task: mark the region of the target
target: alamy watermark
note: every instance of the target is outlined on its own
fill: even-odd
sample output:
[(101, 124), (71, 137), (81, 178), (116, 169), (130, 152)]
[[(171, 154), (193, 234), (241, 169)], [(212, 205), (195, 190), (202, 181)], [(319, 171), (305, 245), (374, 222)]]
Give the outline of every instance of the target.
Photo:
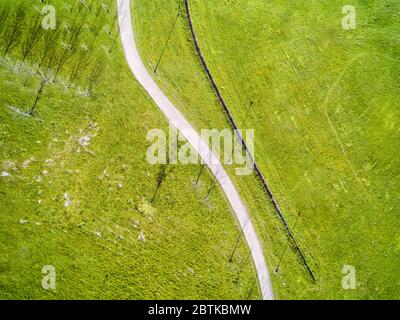
[(56, 10), (54, 6), (50, 5), (47, 5), (42, 8), (41, 13), (43, 18), (42, 19), (42, 28), (45, 30), (49, 30), (49, 29), (53, 30), (56, 29)]
[[(149, 164), (202, 164), (206, 163), (212, 165), (224, 164), (237, 166), (235, 169), (235, 175), (250, 175), (254, 169), (254, 163), (253, 159), (254, 151), (254, 130), (250, 129), (242, 130), (233, 130), (225, 129), (221, 130), (213, 129), (202, 129), (200, 135), (193, 129), (185, 129), (180, 132), (172, 125), (170, 124), (168, 133), (161, 129), (152, 129), (147, 134), (147, 141), (152, 144), (147, 148), (146, 157)], [(245, 141), (247, 149), (243, 146)], [(194, 145), (186, 141), (190, 140)]]
[(342, 7), (342, 14), (346, 15), (342, 18), (342, 28), (345, 30), (352, 30), (356, 29), (356, 8), (352, 5), (346, 5)]
[(350, 265), (344, 265), (342, 269), (342, 288), (346, 290), (352, 290), (356, 289), (356, 284), (357, 286), (356, 279), (356, 270), (354, 266)]
[(43, 289), (48, 290), (55, 290), (56, 288), (56, 270), (54, 266), (50, 265), (44, 265), (42, 269), (42, 274), (44, 274), (44, 276), (42, 279), (41, 284)]

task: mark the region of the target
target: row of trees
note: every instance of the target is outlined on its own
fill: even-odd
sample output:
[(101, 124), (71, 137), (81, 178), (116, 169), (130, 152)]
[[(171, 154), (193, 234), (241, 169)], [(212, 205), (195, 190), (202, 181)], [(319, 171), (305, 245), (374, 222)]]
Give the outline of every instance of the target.
[[(9, 1), (4, 1), (0, 6), (0, 35), (2, 39), (1, 48), (1, 56), (20, 60), (34, 66), (33, 74), (40, 79), (33, 102), (29, 110), (30, 115), (35, 111), (48, 83), (58, 81), (62, 78), (68, 79), (70, 85), (77, 81), (85, 81), (88, 89), (92, 93), (105, 71), (105, 54), (103, 50), (96, 47), (98, 43), (105, 25), (109, 25), (111, 30), (117, 30), (108, 34), (108, 42), (109, 54), (115, 48), (119, 35), (116, 23), (118, 17), (109, 13), (114, 1), (110, 0), (106, 3), (95, 0), (73, 0), (71, 4), (57, 11), (55, 28), (43, 28), (43, 20), (50, 11), (34, 10), (35, 5), (42, 10), (45, 5), (52, 5), (52, 0), (42, 1), (38, 0), (17, 5)], [(156, 178), (156, 187), (151, 199), (152, 205), (163, 184), (172, 171), (172, 167), (162, 164)], [(233, 261), (234, 256), (243, 238), (242, 232), (240, 232), (229, 257), (229, 262)], [(215, 176), (207, 188), (204, 200), (207, 201), (210, 195), (217, 185), (218, 181)], [(249, 255), (241, 265), (235, 282), (239, 281), (242, 272), (250, 259)], [(195, 181), (197, 187), (201, 177), (205, 170), (205, 164), (202, 164)], [(255, 287), (255, 284), (248, 293), (249, 298)], [(29, 82), (29, 74), (24, 82), (26, 86)]]
[[(153, 206), (157, 195), (163, 184), (173, 170), (173, 166), (166, 164), (162, 164), (159, 168), (156, 178), (156, 187), (151, 199), (150, 202)], [(238, 270), (236, 271), (236, 275), (234, 281), (235, 284), (238, 284), (241, 278), (242, 274), (246, 269), (248, 267), (251, 260), (251, 252), (249, 249), (246, 256), (239, 256), (238, 258), (240, 261)], [(233, 245), (232, 250), (229, 255), (228, 262), (233, 264), (235, 256), (239, 250), (244, 238), (244, 234), (243, 230), (240, 230), (235, 241)], [(217, 187), (218, 178), (214, 176), (210, 184), (207, 188), (206, 195), (203, 201), (207, 201), (208, 198), (213, 190)], [(252, 283), (251, 288), (247, 292), (243, 299), (249, 300), (256, 293), (257, 287), (257, 278)], [(206, 170), (206, 164), (201, 164), (199, 171), (195, 180), (195, 186), (198, 187), (202, 175)], [(279, 267), (287, 248), (288, 242), (287, 243), (280, 259), (278, 266), (275, 271), (276, 273), (279, 271)]]
[[(106, 65), (104, 62), (107, 56), (104, 50), (98, 46), (101, 38), (111, 54), (119, 35), (116, 25), (117, 15), (111, 13), (110, 9), (113, 4), (113, 0), (108, 0), (106, 4), (93, 0), (74, 0), (69, 6), (60, 4), (58, 8), (51, 6), (51, 1), (38, 1), (17, 4), (8, 2), (3, 2), (0, 7), (0, 35), (2, 39), (2, 52), (3, 58), (7, 56), (20, 60), (33, 66), (33, 75), (40, 78), (40, 83), (36, 91), (36, 96), (29, 112), (31, 115), (35, 110), (37, 105), (45, 90), (45, 86), (50, 82), (57, 82), (61, 77), (69, 82), (69, 86), (78, 81), (92, 94), (104, 73)], [(44, 19), (56, 19), (54, 28), (44, 28)], [(100, 37), (106, 24), (111, 25), (110, 31), (114, 29), (114, 33), (109, 31), (105, 38)], [(29, 75), (27, 77), (24, 85), (28, 85)]]

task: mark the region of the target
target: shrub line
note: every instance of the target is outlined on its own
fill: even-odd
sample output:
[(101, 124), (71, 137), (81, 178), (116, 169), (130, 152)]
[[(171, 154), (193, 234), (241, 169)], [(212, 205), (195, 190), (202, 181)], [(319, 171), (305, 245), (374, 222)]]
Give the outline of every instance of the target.
[(316, 280), (311, 269), (288, 224), (286, 219), (281, 210), (267, 182), (262, 173), (253, 156), (249, 150), (245, 141), (239, 131), (239, 129), (217, 85), (206, 63), (201, 51), (194, 28), (189, 7), (189, 0), (184, 0), (185, 4), (187, 20), (189, 24), (192, 36), (196, 49), (198, 55), (201, 61), (202, 66), (209, 79), (214, 90), (217, 95), (218, 99), (224, 110), (228, 118), (228, 119), (236, 133), (248, 155), (251, 159), (258, 178), (261, 182), (265, 191), (273, 205), (281, 220), (289, 237), (293, 244), (300, 259), (305, 267), (313, 282)]

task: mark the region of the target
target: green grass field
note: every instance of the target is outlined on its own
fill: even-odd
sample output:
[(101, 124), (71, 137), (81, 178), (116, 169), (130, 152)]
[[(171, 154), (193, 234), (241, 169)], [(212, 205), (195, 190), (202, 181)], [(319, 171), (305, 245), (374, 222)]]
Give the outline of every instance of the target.
[[(160, 168), (146, 163), (146, 133), (153, 128), (168, 129), (168, 122), (129, 72), (119, 40), (115, 0), (51, 1), (57, 11), (57, 30), (39, 31), (39, 37), (24, 59), (32, 33), (40, 20), (41, 1), (0, 1), (0, 207), (0, 299), (260, 299), (256, 275), (244, 240), (233, 253), (240, 232), (221, 190), (215, 187), (208, 200), (204, 199), (214, 178), (205, 170), (197, 187), (194, 183), (201, 167), (174, 165), (151, 204)], [(345, 30), (341, 26), (343, 1), (301, 1), (189, 0), (194, 26), (205, 59), (238, 125), (255, 130), (255, 157), (270, 185), (316, 278), (313, 283), (292, 245), (286, 250), (287, 234), (256, 176), (235, 176), (231, 165), (227, 169), (247, 206), (264, 249), (276, 299), (399, 299), (400, 275), (399, 163), (396, 156), (399, 145), (400, 7), (399, 1), (353, 1), (357, 11), (357, 29)], [(151, 73), (156, 65), (178, 13), (179, 17), (154, 78), (161, 88), (196, 129), (231, 127), (204, 72), (194, 46), (182, 0), (134, 1), (131, 9), (136, 37), (143, 60)], [(55, 266), (57, 274), (57, 290), (44, 290), (41, 285), (44, 265)], [(344, 290), (342, 268), (346, 265), (355, 266), (357, 283), (356, 290)], [(279, 273), (273, 272), (281, 259)]]
[[(169, 128), (165, 118), (134, 79), (125, 61), (119, 41), (115, 19), (116, 9), (114, 1), (95, 2), (89, 11), (91, 1), (86, 1), (88, 7), (80, 6), (78, 2), (50, 1), (57, 9), (57, 26), (63, 35), (56, 41), (55, 56), (61, 60), (63, 49), (74, 31), (73, 26), (83, 25), (77, 47), (61, 69), (56, 79), (48, 82), (32, 116), (25, 114), (31, 109), (42, 80), (35, 64), (39, 63), (45, 51), (45, 36), (49, 31), (43, 31), (37, 43), (23, 63), (22, 47), (37, 16), (34, 6), (44, 6), (40, 1), (2, 1), (0, 5), (2, 15), (1, 36), (4, 40), (19, 6), (27, 14), (23, 21), (23, 31), (11, 50), (3, 57), (5, 41), (1, 41), (0, 76), (0, 193), (0, 299), (185, 299), (192, 298), (259, 299), (256, 278), (244, 241), (240, 243), (231, 263), (229, 260), (239, 232), (227, 202), (219, 189), (215, 188), (206, 202), (204, 198), (208, 188), (212, 183), (212, 178), (205, 170), (198, 186), (194, 185), (200, 166), (174, 166), (158, 192), (153, 205), (149, 202), (156, 189), (159, 167), (146, 163), (146, 133), (153, 128)], [(40, 272), (45, 264), (56, 267), (56, 290), (44, 290), (40, 284), (44, 275)], [(92, 73), (100, 65), (104, 71), (88, 97), (87, 89)], [(49, 53), (39, 71), (46, 73), (47, 64), (53, 71), (60, 60), (51, 61)], [(70, 86), (68, 81), (80, 65), (80, 71)], [(6, 19), (3, 12), (10, 12)]]
[[(247, 128), (254, 128), (256, 133), (255, 156), (291, 226), (300, 211), (302, 216), (293, 232), (316, 276), (316, 283), (312, 284), (292, 249), (284, 258), (279, 275), (272, 275), (275, 292), (279, 298), (297, 298), (372, 299), (399, 298), (399, 197), (400, 183), (396, 153), (399, 148), (399, 110), (398, 106), (400, 66), (399, 23), (400, 5), (395, 1), (354, 1), (357, 10), (357, 29), (345, 30), (341, 26), (343, 1), (298, 1), (289, 5), (286, 1), (204, 1), (190, 0), (190, 6), (196, 31), (204, 56), (214, 77), (238, 124)], [(137, 2), (134, 10), (139, 43), (150, 70), (155, 65), (178, 12), (181, 16), (165, 53), (157, 75), (159, 84), (196, 127), (230, 127), (202, 69), (193, 44), (181, 1), (163, 1), (156, 2)], [(280, 255), (285, 237), (278, 220), (253, 178), (234, 178), (250, 208), (263, 240), (269, 267), (273, 270)], [(350, 264), (356, 268), (357, 290), (342, 289), (342, 267)], [(251, 100), (253, 105), (248, 118), (244, 121)]]

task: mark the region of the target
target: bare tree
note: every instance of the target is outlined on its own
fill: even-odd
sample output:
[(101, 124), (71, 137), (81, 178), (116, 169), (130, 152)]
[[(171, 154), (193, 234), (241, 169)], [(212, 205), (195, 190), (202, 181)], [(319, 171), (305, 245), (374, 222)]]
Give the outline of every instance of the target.
[(100, 3), (95, 14), (95, 17), (98, 18), (99, 18), (100, 14), (104, 11), (101, 9), (103, 9), (103, 5), (104, 4)]
[(250, 290), (249, 291), (248, 296), (247, 294), (246, 300), (249, 300), (256, 286), (256, 281), (254, 281)]
[(196, 179), (195, 185), (197, 186), (201, 176), (203, 170), (205, 166), (204, 162), (201, 166), (199, 173)]
[(96, 0), (92, 0), (88, 8), (89, 11), (91, 11), (93, 5), (95, 1)]
[[(37, 60), (36, 73), (40, 74), (42, 68), (46, 61), (51, 61), (49, 64), (51, 68), (52, 64), (52, 61), (54, 57), (54, 49), (57, 44), (59, 36), (59, 29), (55, 29), (57, 30), (51, 30), (45, 31), (43, 39), (44, 43), (43, 42), (42, 53), (37, 57), (41, 57)], [(25, 78), (24, 86), (27, 86), (29, 79), (29, 75)]]
[(14, 48), (18, 43), (22, 34), (24, 21), (25, 19), (26, 13), (24, 8), (22, 4), (17, 9), (17, 11), (13, 14), (12, 18), (12, 22), (11, 22), (3, 35), (3, 41), (5, 49), (4, 50), (3, 56), (6, 56), (8, 52)]
[(86, 52), (83, 50), (82, 49), (80, 53), (77, 57), (77, 60), (73, 69), (73, 70), (70, 75), (69, 80), (71, 82), (73, 82), (87, 67), (89, 65), (88, 61), (90, 57), (90, 53)]
[(158, 192), (162, 184), (165, 180), (167, 176), (172, 170), (172, 168), (168, 168), (168, 166), (167, 164), (163, 164), (162, 166), (161, 164), (160, 170), (157, 177), (157, 186), (155, 191), (152, 197), (151, 201), (152, 205)]
[(56, 79), (58, 75), (61, 70), (66, 63), (72, 58), (73, 54), (73, 50), (70, 45), (67, 44), (67, 43), (63, 43), (61, 44), (61, 48), (60, 50), (56, 50), (58, 54), (57, 55), (57, 61), (55, 67), (55, 72), (54, 76)]
[(247, 224), (247, 220), (243, 227), (239, 235), (238, 236), (236, 241), (232, 252), (230, 256), (229, 261), (231, 263), (233, 259), (235, 253), (238, 247), (243, 235), (244, 235), (244, 230)]
[(60, 35), (59, 27), (55, 30), (49, 30), (45, 32), (43, 52), (42, 53), (41, 58), (38, 64), (38, 69), (40, 69), (43, 65), (47, 58), (48, 60), (50, 55), (55, 52), (54, 51), (59, 39)]
[(109, 50), (109, 52), (110, 54), (113, 50), (116, 44), (120, 34), (120, 32), (119, 28), (115, 28), (115, 25), (118, 19), (118, 13), (115, 13), (113, 19), (113, 21), (110, 28), (111, 32), (114, 29), (116, 29), (116, 32), (114, 37), (113, 40), (112, 44)]
[(214, 177), (213, 181), (209, 187), (206, 195), (204, 199), (205, 200), (207, 200), (212, 191), (217, 184), (218, 180), (218, 179), (220, 172), (217, 172)]
[(39, 42), (42, 31), (43, 30), (41, 24), (41, 16), (39, 15), (34, 19), (33, 19), (27, 31), (27, 35), (21, 45), (21, 49), (23, 57), (23, 61), (24, 61), (34, 48), (37, 44)]
[[(80, 23), (76, 24), (75, 20), (74, 23), (71, 29), (71, 34), (70, 38), (65, 41), (69, 42), (73, 51), (78, 47), (79, 42), (81, 34), (82, 34), (84, 25), (85, 25), (88, 11), (85, 10), (85, 11), (80, 21)], [(81, 15), (80, 12), (82, 11), (79, 11), (76, 20)]]
[(47, 59), (46, 58), (47, 63), (44, 69), (46, 71), (42, 72), (41, 70), (38, 70), (40, 74), (44, 74), (44, 77), (48, 78), (49, 81), (52, 77), (54, 80), (54, 75), (53, 77), (51, 76), (54, 72), (54, 68), (56, 63), (57, 43), (54, 43), (50, 48)]
[(70, 12), (74, 12), (73, 11), (78, 0), (74, 0), (74, 1), (70, 9)]
[(118, 19), (118, 13), (115, 13), (113, 19), (112, 26), (111, 24), (111, 29), (114, 29), (116, 23)]
[(91, 30), (93, 34), (93, 38), (89, 47), (89, 50), (92, 51), (95, 43), (102, 29), (103, 24), (101, 20), (98, 20), (100, 21), (96, 23), (96, 22), (91, 26)]
[(252, 102), (254, 101), (250, 101), (249, 105), (246, 112), (243, 122), (242, 127), (244, 129), (245, 124), (249, 114), (250, 114), (250, 112), (254, 103)]
[(109, 50), (109, 53), (113, 53), (112, 52), (115, 47), (118, 40), (120, 34), (118, 29), (117, 31), (114, 38), (111, 46)]
[(79, 1), (78, 11), (77, 12), (75, 17), (74, 18), (74, 19), (71, 29), (74, 29), (77, 22), (83, 9), (85, 5), (84, 2)]
[(31, 107), (30, 112), (29, 110), (29, 115), (32, 115), (35, 111), (38, 103), (41, 98), (44, 91), (45, 86), (48, 81), (49, 80), (45, 77), (43, 77), (41, 81), (40, 85), (36, 93), (36, 97), (32, 106)]
[(9, 16), (11, 11), (9, 6), (9, 2), (4, 2), (1, 4), (0, 11), (0, 30), (3, 30), (2, 34), (5, 30), (4, 26), (6, 26), (8, 21)]
[(249, 251), (246, 258), (244, 260), (241, 265), (239, 269), (238, 274), (234, 282), (236, 285), (239, 282), (242, 272), (249, 262), (250, 262), (251, 258), (251, 252), (249, 249)]
[(45, 71), (40, 71), (42, 70), (38, 69), (38, 72), (41, 76), (41, 82), (39, 87), (37, 91), (36, 92), (36, 96), (33, 104), (30, 109), (29, 114), (31, 115), (36, 111), (37, 107), (38, 104), (44, 93), (45, 87), (47, 83), (54, 80), (54, 74), (53, 67), (55, 63), (55, 60), (57, 48), (57, 44), (53, 43), (48, 50), (47, 60), (47, 64), (45, 68)]
[[(284, 256), (286, 252), (289, 245), (290, 239), (288, 239), (285, 244), (284, 249), (278, 263), (277, 267), (275, 268), (275, 272), (276, 274), (279, 273), (280, 266), (282, 262)], [(294, 223), (293, 230), (296, 228), (298, 222), (301, 215), (300, 211)]]
[(107, 4), (106, 6), (107, 8), (106, 12), (109, 13), (110, 11), (110, 9), (114, 0), (110, 0)]
[(95, 61), (88, 78), (89, 83), (88, 88), (89, 92), (92, 93), (94, 88), (99, 82), (101, 78), (101, 77), (105, 71), (104, 59), (100, 57), (95, 60)]

